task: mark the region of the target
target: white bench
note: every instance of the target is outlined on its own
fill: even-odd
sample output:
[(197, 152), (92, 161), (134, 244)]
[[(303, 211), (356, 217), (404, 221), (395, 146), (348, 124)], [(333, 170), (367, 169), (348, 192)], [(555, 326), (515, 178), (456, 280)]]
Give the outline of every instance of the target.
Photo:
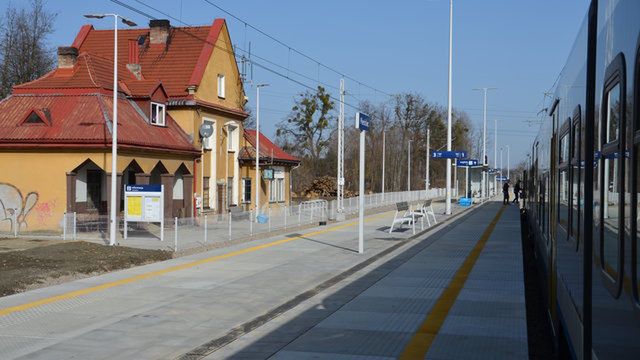
[(396, 205), (397, 209), (392, 223), (389, 232), (390, 234), (393, 231), (395, 224), (400, 224), (401, 226), (406, 223), (412, 225), (413, 234), (415, 234), (415, 211), (412, 215), (407, 202), (397, 202)]
[(432, 200), (427, 200), (422, 206), (419, 210), (427, 220), (428, 226), (431, 227), (431, 224), (429, 218), (430, 214), (433, 218), (434, 223), (437, 224), (437, 222), (435, 214), (432, 205)]

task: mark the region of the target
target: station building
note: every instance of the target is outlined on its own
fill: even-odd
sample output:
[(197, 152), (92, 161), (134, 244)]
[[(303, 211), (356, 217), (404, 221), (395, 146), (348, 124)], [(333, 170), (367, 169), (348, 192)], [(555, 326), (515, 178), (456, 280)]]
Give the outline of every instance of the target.
[[(11, 95), (0, 102), (0, 227), (34, 231), (60, 229), (63, 212), (77, 212), (78, 216), (97, 217), (109, 214), (111, 175), (117, 176), (119, 209), (124, 208), (123, 189), (128, 184), (163, 184), (165, 191), (165, 217), (192, 217), (206, 212), (223, 213), (236, 206), (246, 210), (255, 209), (255, 130), (244, 129), (246, 99), (226, 22), (217, 18), (210, 26), (172, 27), (168, 20), (152, 20), (148, 28), (122, 29), (118, 30), (118, 146), (117, 169), (111, 169), (114, 30), (97, 30), (88, 24), (81, 28), (71, 46), (58, 48), (58, 63), (56, 68), (39, 79), (15, 86)], [(290, 203), (290, 170), (299, 164), (299, 160), (283, 151), (261, 134), (260, 152), (262, 193), (260, 207)], [(204, 122), (212, 125), (213, 134), (203, 139), (198, 131)]]

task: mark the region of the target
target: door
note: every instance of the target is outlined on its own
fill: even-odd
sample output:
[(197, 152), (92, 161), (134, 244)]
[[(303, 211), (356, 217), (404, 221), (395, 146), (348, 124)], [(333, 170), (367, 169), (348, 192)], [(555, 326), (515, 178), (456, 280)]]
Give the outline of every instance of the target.
[(224, 190), (224, 185), (218, 183), (217, 188), (217, 212), (218, 214), (222, 214), (225, 207), (224, 204), (225, 191)]

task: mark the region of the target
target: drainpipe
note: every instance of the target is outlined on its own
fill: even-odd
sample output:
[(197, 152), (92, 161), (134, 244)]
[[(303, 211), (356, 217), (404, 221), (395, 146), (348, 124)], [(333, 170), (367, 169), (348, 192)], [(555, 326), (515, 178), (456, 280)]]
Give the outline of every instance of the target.
[[(194, 193), (197, 194), (197, 165), (198, 161), (194, 158), (193, 165), (193, 189)], [(197, 205), (195, 200), (196, 196), (194, 196), (194, 194), (191, 194), (193, 201), (193, 205), (192, 203), (193, 209), (193, 216), (195, 219), (197, 212)], [(204, 198), (202, 199), (201, 204), (201, 208), (202, 210), (202, 206)]]

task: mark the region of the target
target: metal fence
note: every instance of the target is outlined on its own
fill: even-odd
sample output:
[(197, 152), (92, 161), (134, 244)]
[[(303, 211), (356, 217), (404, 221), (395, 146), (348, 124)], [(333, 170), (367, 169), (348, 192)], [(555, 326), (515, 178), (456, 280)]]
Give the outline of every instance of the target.
[[(288, 206), (273, 204), (258, 215), (253, 211), (239, 211), (235, 210), (222, 214), (205, 214), (199, 217), (167, 219), (164, 224), (164, 238), (162, 242), (160, 224), (154, 223), (127, 223), (127, 239), (124, 238), (124, 222), (118, 218), (118, 241), (121, 245), (145, 248), (158, 248), (176, 251), (219, 243), (254, 237), (262, 237), (267, 234), (310, 225), (316, 225), (339, 218), (339, 214), (350, 216), (358, 213), (359, 197), (344, 198), (342, 209), (338, 208), (337, 200), (311, 200)], [(60, 222), (61, 232), (50, 235), (67, 240), (84, 240), (96, 242), (108, 243), (109, 216), (65, 213)], [(374, 212), (402, 201), (413, 202), (444, 197), (446, 190), (439, 188), (428, 190), (382, 193), (376, 193), (364, 195), (365, 210)], [(26, 231), (18, 232), (8, 236), (29, 236), (33, 234)]]

